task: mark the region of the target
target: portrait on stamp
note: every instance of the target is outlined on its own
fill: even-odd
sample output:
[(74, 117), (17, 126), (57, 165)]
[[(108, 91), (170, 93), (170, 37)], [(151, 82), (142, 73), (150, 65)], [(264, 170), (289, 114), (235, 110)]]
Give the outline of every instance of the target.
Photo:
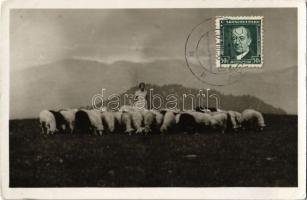
[(231, 58), (234, 59), (238, 60), (247, 59), (251, 59), (255, 54), (252, 48), (251, 47), (252, 40), (251, 33), (249, 29), (243, 26), (239, 26), (237, 27), (233, 27), (231, 31), (231, 39), (232, 49), (231, 54), (233, 54)]
[(263, 49), (262, 45), (263, 35), (262, 29), (263, 17), (254, 17), (243, 16), (239, 17), (217, 17), (216, 30), (217, 60), (217, 67), (261, 67), (263, 63)]

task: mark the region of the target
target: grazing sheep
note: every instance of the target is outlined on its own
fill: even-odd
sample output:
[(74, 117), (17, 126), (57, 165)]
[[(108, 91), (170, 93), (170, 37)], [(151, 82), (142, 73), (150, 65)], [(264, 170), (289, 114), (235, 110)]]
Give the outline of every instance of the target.
[(151, 113), (152, 111), (155, 115), (155, 127), (156, 131), (160, 131), (160, 127), (162, 126), (164, 118), (164, 115), (159, 111), (155, 110), (151, 110)]
[(144, 133), (147, 134), (154, 131), (157, 132), (159, 132), (163, 122), (164, 117), (163, 114), (156, 110), (149, 110), (147, 111), (143, 111), (144, 121)]
[(144, 130), (143, 123), (143, 115), (141, 111), (131, 111), (132, 121), (133, 127), (134, 127), (136, 131), (134, 132), (137, 134), (142, 134)]
[(229, 127), (231, 130), (238, 131), (238, 128), (239, 130), (242, 126), (242, 117), (241, 113), (234, 111), (226, 111), (228, 112), (230, 117), (231, 127)]
[(132, 124), (135, 130), (136, 135), (137, 134), (140, 134), (144, 132), (144, 129), (143, 124), (144, 118), (143, 113), (146, 112), (146, 111), (137, 107), (124, 105), (120, 109), (120, 111), (129, 112), (131, 115), (132, 120)]
[(93, 109), (91, 110), (86, 110), (87, 114), (88, 113), (91, 123), (91, 124), (94, 128), (93, 131), (94, 129), (94, 134), (102, 135), (104, 130), (104, 128), (102, 122), (101, 115), (101, 111)]
[(80, 110), (76, 112), (75, 117), (75, 126), (73, 130), (73, 133), (90, 133), (92, 132), (92, 128), (91, 123), (89, 116), (87, 112), (83, 110)]
[(160, 128), (162, 125), (164, 117), (159, 111), (155, 110), (150, 110), (146, 111), (143, 111), (144, 123), (144, 133), (147, 134), (151, 132), (160, 132)]
[(113, 113), (116, 123), (121, 124), (122, 112), (118, 112), (120, 111), (116, 112), (113, 112)]
[(101, 112), (101, 116), (102, 122), (105, 128), (106, 126), (106, 129), (104, 130), (110, 131), (108, 132), (113, 133), (115, 130), (116, 121), (115, 116), (113, 112), (106, 111), (102, 111), (104, 112)]
[(195, 119), (197, 124), (201, 125), (203, 127), (207, 127), (211, 125), (211, 117), (210, 115), (206, 113), (194, 112), (188, 112), (193, 116), (194, 116)]
[(101, 115), (99, 110), (92, 110), (82, 109), (76, 112), (76, 116), (75, 123), (76, 123), (75, 127), (80, 131), (96, 134), (102, 135), (103, 133), (104, 128), (102, 122)]
[(226, 130), (229, 125), (230, 117), (228, 113), (222, 112), (215, 112), (211, 114), (212, 119), (211, 123), (214, 130), (218, 130), (222, 132), (223, 133), (225, 133)]
[(145, 135), (149, 134), (154, 128), (156, 122), (155, 121), (155, 117), (156, 119), (155, 113), (150, 111), (145, 111), (147, 112), (143, 112), (144, 122), (144, 131)]
[(57, 131), (56, 126), (55, 118), (53, 114), (49, 111), (47, 110), (43, 110), (39, 113), (39, 117), (40, 125), (42, 129), (42, 134), (53, 134)]
[(68, 127), (69, 126), (68, 123), (64, 117), (60, 112), (51, 110), (49, 111), (54, 115), (56, 126), (56, 128), (59, 133), (63, 133), (67, 131), (66, 130)]
[(212, 118), (209, 114), (201, 112), (189, 111), (184, 111), (186, 112), (181, 113), (179, 118), (179, 122), (178, 123), (181, 130), (186, 131), (190, 133), (194, 133), (200, 131), (208, 130), (210, 127), (212, 122), (211, 118)]
[(193, 133), (196, 132), (197, 125), (196, 121), (194, 117), (191, 113), (185, 112), (178, 114), (175, 118), (175, 122), (179, 130), (185, 132), (189, 133)]
[(75, 115), (77, 111), (77, 109), (67, 109), (65, 110), (61, 110), (60, 113), (62, 114), (66, 121), (69, 126), (69, 133), (72, 133), (74, 129), (75, 119)]
[(172, 110), (162, 110), (161, 112), (164, 116), (163, 122), (160, 128), (160, 132), (162, 133), (166, 133), (164, 132), (170, 131), (174, 129), (176, 125), (176, 115), (180, 113), (179, 112)]
[(266, 125), (265, 124), (263, 116), (261, 113), (255, 110), (251, 109), (247, 109), (242, 112), (242, 124), (244, 129), (249, 129), (253, 130), (262, 131)]
[(241, 127), (242, 123), (242, 114), (238, 112), (234, 111), (236, 121)]
[(130, 112), (124, 112), (126, 111), (122, 112), (121, 117), (121, 124), (124, 128), (125, 129), (125, 133), (129, 134), (130, 136), (134, 131), (134, 129), (132, 127), (132, 116)]

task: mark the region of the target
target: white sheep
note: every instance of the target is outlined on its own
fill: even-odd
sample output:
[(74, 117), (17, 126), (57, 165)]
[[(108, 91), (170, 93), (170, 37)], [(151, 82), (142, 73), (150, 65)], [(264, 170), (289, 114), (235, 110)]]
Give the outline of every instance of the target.
[(116, 123), (121, 124), (122, 122), (121, 123), (122, 119), (121, 120), (122, 116), (122, 112), (118, 112), (120, 111), (116, 112), (113, 112), (113, 113), (115, 120)]
[(182, 113), (178, 113), (175, 117), (175, 122), (176, 126), (179, 125), (180, 121), (180, 118)]
[(69, 132), (72, 133), (74, 129), (75, 119), (75, 115), (78, 110), (76, 109), (68, 109), (64, 110), (61, 110), (60, 113), (62, 114), (66, 121), (69, 126), (70, 129)]
[(155, 115), (154, 113), (150, 111), (145, 111), (147, 112), (142, 112), (144, 119), (144, 131), (145, 135), (146, 135), (151, 132), (152, 132), (153, 129), (155, 124)]
[(158, 130), (160, 130), (161, 125), (162, 126), (164, 118), (164, 116), (160, 111), (156, 110), (151, 110), (151, 113), (152, 111), (155, 115), (155, 128)]
[(228, 113), (230, 117), (230, 121), (232, 125), (231, 129), (232, 128), (235, 132), (236, 131), (240, 128), (242, 127), (242, 117), (241, 113), (234, 111), (227, 111), (227, 113)]
[(141, 111), (131, 111), (132, 121), (133, 127), (135, 128), (135, 132), (136, 134), (140, 134), (144, 132), (143, 121), (144, 120), (143, 116), (143, 112)]
[(57, 111), (49, 110), (53, 115), (55, 119), (56, 129), (58, 133), (62, 133), (66, 132), (67, 129), (69, 125), (65, 118), (64, 117), (60, 112), (61, 111)]
[(120, 108), (120, 111), (125, 112), (129, 112), (131, 115), (132, 120), (132, 124), (135, 130), (136, 135), (137, 134), (140, 134), (144, 132), (143, 122), (144, 120), (144, 112), (148, 112), (146, 110), (138, 108), (139, 107), (133, 106), (131, 106), (125, 105)]
[(196, 123), (202, 126), (209, 126), (211, 125), (211, 121), (212, 117), (207, 113), (204, 113), (192, 111), (188, 111), (187, 113), (192, 114), (190, 115), (194, 116)]
[(178, 111), (168, 110), (162, 110), (162, 113), (164, 113), (164, 117), (163, 122), (160, 128), (160, 132), (164, 133), (165, 132), (169, 131), (175, 128), (176, 124), (176, 115), (180, 113)]
[(115, 113), (107, 111), (103, 111), (102, 113), (101, 111), (101, 115), (102, 121), (105, 126), (104, 127), (106, 131), (106, 129), (111, 133), (113, 133), (115, 131), (116, 119)]
[(46, 110), (42, 110), (39, 114), (39, 117), (40, 125), (42, 129), (42, 133), (45, 134), (53, 134), (57, 131), (58, 131), (56, 127), (55, 117), (54, 116), (50, 111)]
[(147, 134), (154, 131), (160, 131), (160, 127), (162, 126), (163, 120), (163, 114), (156, 110), (150, 110), (146, 111), (143, 111), (144, 123), (144, 133)]
[(263, 116), (261, 113), (255, 110), (251, 109), (247, 109), (242, 112), (242, 122), (243, 128), (248, 129), (255, 129), (259, 131), (262, 131), (266, 125), (265, 124)]
[(223, 134), (226, 131), (228, 123), (228, 117), (229, 115), (225, 112), (215, 112), (211, 114), (211, 125), (213, 129), (221, 131)]
[(101, 111), (94, 109), (90, 110), (84, 109), (81, 110), (87, 113), (91, 123), (91, 125), (93, 128), (93, 133), (96, 134), (102, 135), (104, 130), (104, 128), (102, 122), (101, 115)]
[(121, 118), (120, 123), (121, 121), (121, 126), (123, 126), (125, 130), (125, 134), (126, 133), (130, 135), (134, 132), (134, 130), (132, 126), (132, 116), (130, 112), (124, 112), (126, 111), (120, 113), (123, 113), (121, 114)]

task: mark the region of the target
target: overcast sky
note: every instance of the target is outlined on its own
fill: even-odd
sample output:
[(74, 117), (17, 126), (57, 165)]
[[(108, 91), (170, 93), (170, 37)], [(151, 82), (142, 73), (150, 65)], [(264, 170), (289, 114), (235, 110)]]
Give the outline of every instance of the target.
[[(66, 106), (73, 100), (79, 100), (85, 92), (90, 92), (87, 97), (74, 104), (87, 105), (93, 92), (100, 91), (101, 87), (107, 88), (108, 91), (120, 93), (142, 81), (149, 83), (162, 85), (173, 83), (195, 88), (214, 88), (226, 94), (241, 95), (249, 94), (257, 97), (274, 106), (283, 108), (290, 113), (297, 113), (297, 42), (297, 19), (296, 8), (266, 9), (259, 9), (105, 9), (63, 9), (43, 10), (19, 9), (11, 11), (10, 24), (10, 34), (11, 100), (12, 116), (24, 116), (28, 113), (36, 114), (40, 109), (51, 108), (55, 109), (63, 105), (64, 99), (68, 102)], [(264, 64), (261, 69), (248, 70), (246, 77), (234, 84), (215, 88), (211, 85), (205, 84), (197, 80), (189, 70), (185, 61), (185, 44), (188, 36), (194, 27), (208, 18), (213, 18), (217, 16), (263, 16), (264, 29), (263, 38)], [(206, 49), (206, 43), (201, 43), (201, 61), (204, 61), (203, 66), (207, 67), (210, 59), (206, 58), (207, 50), (215, 51), (215, 37), (213, 33), (210, 38), (210, 48)], [(97, 73), (93, 66), (105, 66), (105, 73)], [(107, 63), (85, 62), (75, 59), (83, 59), (92, 60)], [(141, 66), (142, 69), (131, 71), (128, 66)], [(74, 58), (75, 64), (68, 66), (70, 62), (61, 61)], [(128, 61), (137, 63), (120, 62), (127, 64), (121, 65), (115, 61)], [(82, 80), (83, 74), (86, 79), (77, 85), (78, 80)], [(214, 20), (212, 20), (212, 28), (214, 29)], [(41, 102), (36, 104), (34, 107), (33, 102)]]
[(187, 37), (193, 27), (207, 18), (222, 15), (264, 15), (264, 40), (265, 66), (270, 69), (279, 68), (286, 68), (290, 66), (296, 66), (296, 57), (297, 53), (296, 46), (296, 26), (294, 22), (296, 18), (296, 13), (294, 9), (249, 9), (168, 9), (112, 10), (93, 9), (85, 10), (67, 10), (63, 9), (47, 10), (15, 10), (11, 11), (11, 66), (13, 70), (19, 69), (52, 62), (63, 59), (75, 57), (96, 59), (108, 63), (120, 60), (127, 60), (136, 62), (151, 61), (157, 59), (184, 59), (184, 45)]

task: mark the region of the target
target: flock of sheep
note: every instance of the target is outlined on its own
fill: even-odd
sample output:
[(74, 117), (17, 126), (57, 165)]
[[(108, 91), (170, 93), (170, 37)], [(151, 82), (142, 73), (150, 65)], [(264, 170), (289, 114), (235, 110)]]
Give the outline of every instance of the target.
[(241, 113), (234, 111), (212, 110), (206, 109), (199, 107), (194, 110), (188, 111), (181, 111), (165, 109), (163, 110), (146, 110), (131, 106), (123, 106), (117, 111), (102, 111), (94, 109), (65, 109), (58, 111), (54, 111), (44, 110), (40, 112), (39, 117), (41, 128), (43, 134), (66, 133), (82, 134), (83, 133), (102, 135), (106, 133), (123, 132), (127, 134), (147, 134), (160, 132), (161, 133), (176, 131), (191, 133), (201, 132), (218, 131), (223, 133), (226, 131), (234, 131), (250, 129), (260, 131), (265, 127), (263, 115), (258, 111), (251, 109), (246, 109)]

